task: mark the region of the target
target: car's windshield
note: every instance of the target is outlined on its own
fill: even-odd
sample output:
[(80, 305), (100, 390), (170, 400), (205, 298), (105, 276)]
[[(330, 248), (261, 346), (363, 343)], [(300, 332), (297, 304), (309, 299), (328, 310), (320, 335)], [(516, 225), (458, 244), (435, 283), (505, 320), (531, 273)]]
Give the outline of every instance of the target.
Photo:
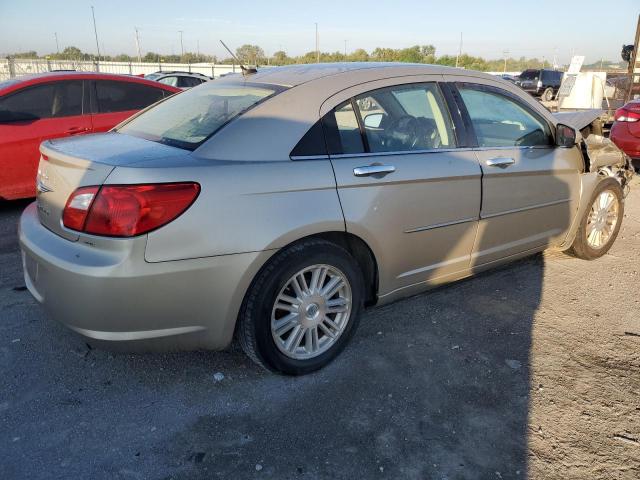
[(280, 91), (277, 87), (246, 83), (238, 84), (221, 83), (211, 84), (206, 88), (193, 89), (172, 97), (146, 111), (119, 128), (118, 132), (186, 149), (193, 150), (231, 120), (263, 100)]

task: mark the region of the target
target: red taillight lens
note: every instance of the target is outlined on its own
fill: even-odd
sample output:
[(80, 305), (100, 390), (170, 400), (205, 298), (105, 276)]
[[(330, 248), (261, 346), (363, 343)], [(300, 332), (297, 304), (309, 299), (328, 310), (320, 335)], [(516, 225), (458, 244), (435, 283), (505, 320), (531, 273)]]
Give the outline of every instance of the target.
[(82, 231), (84, 227), (88, 212), (91, 205), (99, 188), (98, 186), (92, 186), (88, 187), (81, 187), (74, 191), (67, 201), (63, 213), (63, 224), (68, 228), (75, 230)]
[(630, 107), (626, 106), (616, 110), (614, 116), (614, 121), (625, 122), (636, 122), (640, 120), (640, 107), (628, 108)]
[(167, 224), (179, 216), (193, 203), (200, 191), (200, 186), (196, 183), (183, 183), (135, 185), (119, 185), (115, 186), (107, 185), (100, 187), (84, 187), (75, 191), (67, 203), (69, 206), (84, 188), (94, 188), (99, 190), (89, 208), (89, 212), (80, 229), (77, 222), (73, 224), (67, 224), (65, 218), (67, 207), (63, 216), (63, 222), (66, 227), (96, 235), (119, 237), (129, 237), (143, 234)]

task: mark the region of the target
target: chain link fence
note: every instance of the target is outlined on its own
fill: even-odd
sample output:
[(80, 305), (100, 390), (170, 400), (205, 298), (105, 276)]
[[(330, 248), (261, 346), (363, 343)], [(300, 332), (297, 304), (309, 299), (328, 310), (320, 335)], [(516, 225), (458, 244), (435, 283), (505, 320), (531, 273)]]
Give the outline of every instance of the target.
[(215, 78), (228, 73), (239, 72), (240, 68), (235, 65), (226, 65), (202, 63), (196, 64), (169, 64), (162, 62), (155, 63), (135, 62), (105, 62), (62, 60), (0, 58), (0, 81), (25, 75), (54, 71), (62, 71), (66, 70), (133, 75), (143, 75), (159, 71), (181, 71), (199, 73)]

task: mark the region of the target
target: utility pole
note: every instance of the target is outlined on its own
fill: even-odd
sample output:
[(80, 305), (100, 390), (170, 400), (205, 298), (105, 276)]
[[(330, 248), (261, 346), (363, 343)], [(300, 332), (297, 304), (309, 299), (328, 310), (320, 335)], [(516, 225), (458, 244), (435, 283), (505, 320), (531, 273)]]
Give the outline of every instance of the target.
[(319, 42), (318, 28), (318, 24), (316, 21), (315, 26), (315, 33), (316, 51), (317, 63), (320, 63), (320, 59)]
[(180, 37), (181, 53), (181, 62), (183, 59), (184, 55), (183, 38), (183, 31), (181, 30), (178, 32), (180, 33)]
[(509, 50), (505, 50), (503, 51), (504, 61), (504, 66), (503, 73), (506, 73), (507, 69), (507, 59), (509, 54)]
[(462, 31), (460, 34), (460, 39), (458, 55), (457, 54), (455, 66), (457, 68), (459, 64), (459, 58), (461, 57), (462, 53), (463, 40)]
[(139, 38), (139, 31), (137, 27), (135, 27), (135, 37), (136, 47), (138, 58), (138, 62), (140, 62), (142, 61), (141, 56), (141, 52)]
[(57, 32), (54, 32), (54, 34), (56, 45), (56, 49), (58, 54), (60, 53), (59, 48), (59, 46)]
[(94, 8), (95, 7), (91, 6), (93, 21), (94, 31), (96, 43), (98, 59), (98, 63), (100, 59), (100, 51), (98, 37), (96, 25)]

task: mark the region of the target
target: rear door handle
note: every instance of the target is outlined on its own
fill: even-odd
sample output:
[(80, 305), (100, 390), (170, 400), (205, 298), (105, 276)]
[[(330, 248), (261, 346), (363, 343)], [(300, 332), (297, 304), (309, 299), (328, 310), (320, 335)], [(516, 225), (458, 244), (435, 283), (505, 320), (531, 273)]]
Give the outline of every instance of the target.
[(499, 158), (495, 158), (488, 160), (487, 159), (486, 165), (489, 166), (494, 167), (505, 168), (513, 164), (515, 164), (515, 160), (513, 158), (503, 157), (497, 157)]
[(356, 167), (353, 170), (353, 174), (358, 177), (371, 176), (379, 175), (383, 176), (387, 174), (395, 172), (395, 166), (391, 165), (377, 165), (372, 165)]
[(89, 128), (85, 127), (71, 127), (64, 133), (73, 135), (74, 134), (78, 134), (83, 133), (89, 131)]

